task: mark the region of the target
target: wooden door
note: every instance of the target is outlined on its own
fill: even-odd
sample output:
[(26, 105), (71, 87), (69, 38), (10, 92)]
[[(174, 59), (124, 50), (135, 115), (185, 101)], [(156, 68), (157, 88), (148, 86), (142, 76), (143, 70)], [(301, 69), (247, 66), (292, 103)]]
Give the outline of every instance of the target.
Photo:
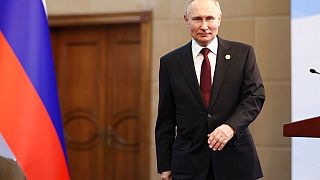
[(148, 64), (143, 54), (144, 42), (140, 23), (124, 23), (122, 24), (115, 24), (84, 26), (55, 27), (51, 29), (52, 35), (52, 42), (55, 58), (59, 94), (68, 155), (71, 178), (75, 180), (98, 180), (107, 179), (113, 180), (148, 179), (149, 171), (149, 128), (148, 124), (149, 118), (149, 78)]

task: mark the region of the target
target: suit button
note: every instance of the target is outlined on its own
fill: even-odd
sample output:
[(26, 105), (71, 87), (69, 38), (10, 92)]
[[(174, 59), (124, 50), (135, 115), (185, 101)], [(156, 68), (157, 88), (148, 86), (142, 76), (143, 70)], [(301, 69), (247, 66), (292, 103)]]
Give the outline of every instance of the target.
[(211, 114), (207, 114), (207, 117), (210, 118), (212, 117)]

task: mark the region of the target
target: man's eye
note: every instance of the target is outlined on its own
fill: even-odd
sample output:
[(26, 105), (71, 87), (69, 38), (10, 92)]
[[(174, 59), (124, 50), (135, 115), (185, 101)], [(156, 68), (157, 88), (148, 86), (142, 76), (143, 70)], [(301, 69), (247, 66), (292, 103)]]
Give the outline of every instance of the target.
[(216, 18), (213, 17), (208, 17), (207, 20), (212, 21)]

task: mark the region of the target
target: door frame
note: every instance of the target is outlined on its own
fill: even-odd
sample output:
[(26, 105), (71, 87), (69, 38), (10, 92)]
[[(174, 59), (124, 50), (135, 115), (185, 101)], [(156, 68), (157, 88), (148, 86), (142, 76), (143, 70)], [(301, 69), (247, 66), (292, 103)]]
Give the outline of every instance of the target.
[(75, 15), (49, 15), (48, 19), (50, 28), (62, 28), (74, 26), (86, 26), (101, 25), (124, 24), (129, 24), (136, 23), (140, 24), (141, 42), (142, 67), (142, 94), (145, 94), (141, 98), (141, 106), (143, 110), (142, 114), (142, 118), (141, 129), (144, 131), (140, 131), (140, 137), (142, 137), (142, 143), (140, 144), (141, 154), (143, 154), (139, 162), (139, 167), (144, 167), (139, 169), (141, 177), (140, 179), (149, 179), (150, 173), (150, 149), (151, 141), (150, 137), (151, 101), (150, 95), (151, 93), (151, 55), (152, 49), (151, 45), (152, 31), (152, 15), (151, 11), (144, 11), (140, 12), (117, 13), (103, 14), (97, 14)]

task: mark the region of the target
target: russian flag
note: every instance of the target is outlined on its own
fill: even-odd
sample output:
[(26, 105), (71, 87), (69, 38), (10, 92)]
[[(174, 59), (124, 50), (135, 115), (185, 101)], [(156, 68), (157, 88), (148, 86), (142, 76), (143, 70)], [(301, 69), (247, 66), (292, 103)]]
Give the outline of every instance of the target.
[(50, 42), (50, 36), (47, 18), (43, 2), (40, 0), (1, 0), (0, 3), (0, 131), (17, 160), (26, 176), (30, 180), (61, 180), (70, 179), (68, 171), (66, 151), (65, 149), (62, 124), (57, 92), (52, 52)]

